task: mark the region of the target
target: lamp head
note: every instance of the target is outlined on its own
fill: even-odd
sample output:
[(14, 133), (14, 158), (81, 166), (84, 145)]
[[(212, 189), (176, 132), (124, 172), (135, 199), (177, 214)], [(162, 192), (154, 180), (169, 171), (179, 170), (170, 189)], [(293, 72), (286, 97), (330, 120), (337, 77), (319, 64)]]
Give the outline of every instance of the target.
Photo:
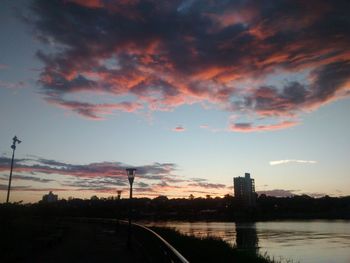
[(13, 144), (18, 143), (19, 145), (22, 141), (17, 138), (17, 136), (14, 136), (13, 140)]
[(126, 170), (128, 178), (130, 185), (132, 185), (134, 180), (136, 171), (138, 169), (132, 168), (127, 168)]

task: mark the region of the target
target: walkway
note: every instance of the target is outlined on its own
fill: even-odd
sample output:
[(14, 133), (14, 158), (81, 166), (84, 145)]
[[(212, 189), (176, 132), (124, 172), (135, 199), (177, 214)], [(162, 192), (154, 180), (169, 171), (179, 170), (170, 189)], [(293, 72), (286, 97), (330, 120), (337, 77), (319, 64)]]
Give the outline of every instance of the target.
[(50, 262), (54, 263), (63, 262), (89, 262), (106, 262), (145, 263), (150, 262), (139, 243), (135, 239), (132, 243), (132, 249), (127, 249), (127, 226), (120, 225), (118, 228), (116, 223), (108, 222), (90, 222), (86, 220), (69, 220), (53, 219), (43, 222), (31, 223), (27, 223), (23, 229), (23, 223), (20, 227), (17, 223), (10, 226), (11, 231), (8, 231), (9, 239), (6, 248), (2, 247), (6, 251), (0, 251), (0, 262)]

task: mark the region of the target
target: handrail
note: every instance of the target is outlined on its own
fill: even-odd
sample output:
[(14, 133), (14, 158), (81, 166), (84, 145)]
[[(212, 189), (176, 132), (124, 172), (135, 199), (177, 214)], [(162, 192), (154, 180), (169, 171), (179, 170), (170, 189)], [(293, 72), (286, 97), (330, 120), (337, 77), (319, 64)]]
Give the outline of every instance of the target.
[(158, 234), (154, 231), (149, 228), (139, 224), (135, 223), (132, 224), (134, 225), (144, 229), (148, 231), (157, 237), (167, 248), (171, 250), (180, 261), (180, 262), (185, 263), (189, 263), (189, 261), (183, 256), (172, 246), (163, 238)]

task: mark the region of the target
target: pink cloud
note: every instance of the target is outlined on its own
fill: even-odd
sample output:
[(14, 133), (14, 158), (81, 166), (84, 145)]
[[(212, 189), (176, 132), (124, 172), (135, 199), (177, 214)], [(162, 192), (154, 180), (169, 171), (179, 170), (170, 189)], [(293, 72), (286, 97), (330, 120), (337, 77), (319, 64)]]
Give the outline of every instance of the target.
[(255, 126), (250, 123), (235, 123), (230, 126), (230, 131), (237, 132), (247, 132), (266, 131), (270, 131), (284, 129), (292, 127), (300, 124), (299, 122), (295, 121), (282, 121), (282, 122), (274, 124), (259, 125)]
[(172, 129), (172, 131), (177, 132), (183, 132), (187, 130), (182, 126), (180, 125)]
[[(65, 48), (54, 50), (50, 53), (37, 52), (37, 56), (44, 64), (40, 80), (45, 98), (54, 105), (73, 111), (86, 118), (100, 120), (115, 110), (134, 112), (144, 107), (151, 111), (169, 111), (181, 106), (197, 103), (211, 105), (216, 109), (238, 114), (244, 119), (251, 119), (251, 125), (234, 124), (230, 130), (251, 131), (283, 129), (297, 124), (293, 121), (270, 125), (257, 125), (262, 118), (266, 118), (266, 122), (276, 123), (281, 119), (297, 119), (301, 115), (349, 95), (350, 65), (349, 37), (347, 33), (348, 21), (339, 19), (347, 14), (341, 2), (321, 3), (311, 1), (304, 5), (291, 0), (273, 3), (274, 8), (268, 8), (258, 1), (248, 2), (227, 1), (219, 5), (214, 1), (202, 1), (199, 9), (196, 2), (187, 6), (175, 1), (147, 1), (147, 9), (142, 1), (134, 0), (106, 1), (98, 0), (66, 0), (47, 3), (34, 1), (36, 15), (33, 24), (40, 40), (46, 43), (54, 41)], [(133, 95), (135, 100), (126, 104), (112, 103), (90, 104), (80, 101), (64, 101), (65, 95), (80, 92), (91, 92), (108, 94), (118, 97)], [(297, 74), (311, 72), (305, 80), (298, 82), (296, 78), (272, 85), (265, 79), (279, 77), (280, 71)], [(57, 17), (57, 11), (64, 15)], [(242, 85), (248, 79), (248, 84)]]
[[(13, 186), (19, 191), (46, 191), (54, 189), (56, 191), (91, 191), (101, 193), (115, 193), (116, 188), (128, 190), (129, 182), (128, 184), (125, 168), (130, 166), (117, 162), (103, 162), (84, 164), (73, 164), (44, 159), (37, 157), (30, 159), (17, 159), (16, 162)], [(164, 194), (170, 196), (186, 196), (193, 191), (201, 191), (208, 194), (217, 193), (221, 195), (227, 194), (227, 186), (223, 184), (219, 184), (210, 182), (206, 179), (200, 178), (188, 178), (176, 175), (177, 165), (172, 163), (155, 163), (147, 165), (138, 166), (135, 182), (135, 190), (138, 194), (143, 196), (150, 195), (156, 196), (160, 194)], [(11, 162), (10, 158), (0, 156), (0, 181), (7, 181), (10, 161)], [(35, 182), (35, 187), (30, 186), (30, 182)], [(27, 186), (17, 186), (22, 183), (25, 182)], [(5, 190), (5, 186), (1, 189), (0, 183), (0, 190)]]
[(115, 110), (126, 112), (133, 112), (138, 110), (142, 108), (142, 104), (135, 102), (124, 102), (112, 104), (95, 104), (83, 102), (71, 101), (67, 101), (59, 99), (47, 98), (47, 103), (54, 104), (62, 108), (66, 109), (71, 110), (83, 116), (88, 119), (95, 120), (101, 120), (105, 119), (101, 116), (108, 114), (112, 114)]

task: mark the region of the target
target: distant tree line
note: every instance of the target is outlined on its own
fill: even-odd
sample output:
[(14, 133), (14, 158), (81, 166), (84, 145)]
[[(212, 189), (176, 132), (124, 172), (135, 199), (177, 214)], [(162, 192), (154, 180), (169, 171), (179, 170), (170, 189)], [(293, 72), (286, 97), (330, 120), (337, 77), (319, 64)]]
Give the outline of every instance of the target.
[(130, 203), (130, 199), (100, 198), (94, 196), (90, 199), (83, 199), (71, 198), (50, 203), (40, 202), (32, 204), (13, 204), (9, 205), (3, 204), (0, 205), (0, 216), (7, 213), (34, 216), (86, 217), (105, 218), (115, 218), (124, 219), (128, 218), (129, 204), (132, 208), (132, 215), (135, 220), (193, 220), (248, 221), (282, 219), (350, 219), (350, 196), (344, 197), (332, 197), (326, 196), (319, 198), (315, 198), (305, 195), (289, 197), (274, 197), (261, 195), (257, 198), (256, 207), (245, 207), (232, 196), (226, 194), (223, 198), (216, 197), (196, 198), (192, 197), (186, 198), (169, 199), (165, 196), (159, 196), (153, 199), (147, 198), (134, 198)]

